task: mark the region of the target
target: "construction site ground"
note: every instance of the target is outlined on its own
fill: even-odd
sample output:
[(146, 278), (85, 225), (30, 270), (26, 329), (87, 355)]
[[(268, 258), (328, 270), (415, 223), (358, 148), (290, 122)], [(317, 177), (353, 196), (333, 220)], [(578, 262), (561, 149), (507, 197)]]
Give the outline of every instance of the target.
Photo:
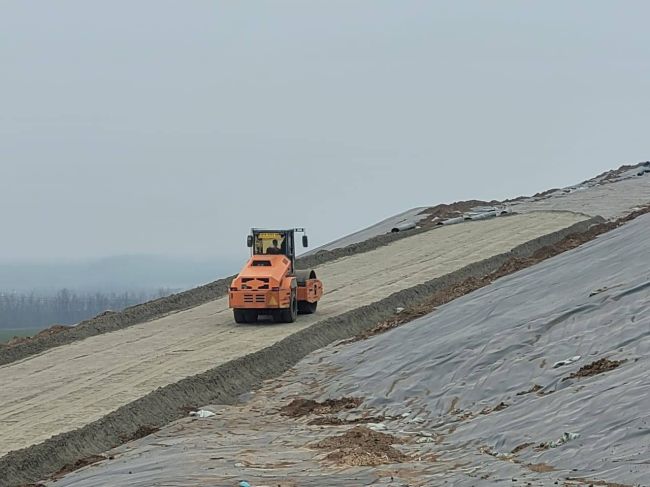
[[(242, 479), (257, 487), (287, 487), (384, 485), (405, 487), (451, 485), (463, 487), (514, 486), (583, 486), (626, 487), (650, 485), (648, 393), (650, 382), (646, 374), (650, 339), (649, 281), (646, 270), (639, 267), (635, 259), (650, 259), (646, 239), (650, 226), (650, 215), (644, 215), (584, 245), (499, 280), (493, 284), (454, 301), (413, 322), (367, 340), (333, 344), (307, 357), (279, 379), (273, 380), (235, 406), (205, 405), (214, 417), (182, 419), (149, 436), (107, 452), (103, 459), (53, 483), (60, 487), (90, 487), (95, 485), (236, 486)], [(599, 263), (585, 269), (584, 259)]]
[[(44, 478), (64, 466), (63, 461), (73, 463), (147, 433), (147, 403), (162, 402), (168, 410), (195, 403), (206, 397), (222, 397), (214, 392), (223, 381), (224, 396), (252, 387), (257, 379), (276, 376), (308, 353), (330, 342), (317, 342), (294, 354), (279, 348), (288, 357), (274, 355), (275, 365), (264, 375), (264, 353), (291, 338), (294, 345), (310, 340), (312, 330), (346, 328), (339, 334), (329, 334), (329, 338), (365, 330), (392, 312), (406, 290), (419, 299), (434, 288), (421, 286), (439, 277), (453, 275), (476, 263), (472, 276), (493, 272), (501, 261), (495, 258), (521, 245), (530, 253), (545, 245), (546, 239), (556, 240), (578, 225), (583, 232), (590, 224), (589, 218), (601, 214), (612, 219), (650, 202), (650, 185), (644, 177), (628, 176), (594, 181), (575, 191), (559, 192), (513, 203), (516, 215), (420, 231), (365, 252), (342, 257), (315, 267), (326, 288), (316, 316), (301, 316), (295, 324), (235, 325), (225, 297), (149, 321), (57, 346), (0, 366), (0, 486), (12, 486)], [(272, 444), (277, 452), (261, 462), (275, 469), (292, 464), (303, 473), (317, 467), (328, 453), (309, 447), (303, 440), (315, 441), (331, 433), (331, 427), (305, 428), (307, 420), (278, 421), (277, 411), (296, 388), (295, 369), (278, 382), (268, 384), (247, 404), (232, 406), (213, 406), (226, 423), (182, 420), (157, 433), (119, 448), (125, 462), (123, 471), (109, 470), (114, 478), (129, 474), (128, 485), (202, 485), (219, 475), (233, 481), (245, 466), (256, 465), (260, 447)], [(373, 482), (387, 483), (391, 475), (383, 475), (383, 465), (373, 471), (335, 465), (337, 485), (369, 485)], [(159, 459), (137, 471), (164, 471), (161, 460), (169, 450), (168, 466), (178, 465), (178, 476), (166, 483), (146, 474), (138, 482), (128, 451), (145, 461), (150, 449)], [(98, 485), (87, 482), (99, 471), (95, 465), (58, 479), (57, 485)], [(293, 469), (288, 469), (281, 485), (324, 485), (318, 478), (303, 474), (298, 481), (291, 480)], [(432, 456), (430, 471), (458, 469), (463, 465), (452, 459), (449, 463)], [(167, 440), (183, 449), (197, 450), (196, 457), (177, 457)], [(119, 422), (128, 417), (137, 433), (124, 436)], [(150, 423), (158, 427), (180, 416), (157, 417), (153, 410)], [(408, 479), (409, 462), (405, 462), (393, 478)], [(430, 442), (406, 437), (403, 449)], [(222, 377), (221, 370), (242, 372), (245, 378)], [(101, 473), (101, 485), (124, 485), (124, 480), (114, 482)], [(167, 389), (181, 383), (191, 385), (166, 396)], [(319, 373), (336, 374), (338, 367), (319, 367)], [(75, 444), (77, 431), (85, 431), (84, 441)], [(309, 387), (316, 386), (319, 379), (311, 375)], [(300, 394), (315, 394), (316, 389), (305, 388)], [(208, 459), (225, 460), (216, 468)], [(252, 445), (245, 456), (241, 446)], [(286, 386), (287, 394), (277, 392)], [(228, 463), (236, 457), (245, 460)], [(96, 444), (87, 439), (95, 435)]]
[(327, 289), (316, 314), (303, 316), (294, 324), (261, 323), (256, 325), (235, 325), (225, 297), (192, 309), (149, 322), (52, 349), (44, 353), (0, 368), (0, 382), (4, 385), (0, 401), (0, 455), (40, 442), (56, 434), (78, 428), (160, 387), (255, 351), (320, 320), (378, 300), (395, 292), (458, 269), (468, 264), (509, 250), (513, 247), (583, 220), (583, 216), (570, 213), (538, 213), (511, 217), (446, 228), (424, 233), (369, 252), (331, 262), (317, 268), (318, 275), (326, 283)]

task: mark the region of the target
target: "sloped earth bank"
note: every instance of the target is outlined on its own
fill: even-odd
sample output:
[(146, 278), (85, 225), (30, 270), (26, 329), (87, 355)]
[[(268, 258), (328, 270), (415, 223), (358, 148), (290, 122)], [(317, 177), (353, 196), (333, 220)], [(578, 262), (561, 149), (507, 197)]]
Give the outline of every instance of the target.
[[(187, 407), (213, 402), (225, 403), (234, 401), (238, 395), (255, 387), (263, 380), (279, 375), (307, 354), (334, 341), (355, 335), (392, 315), (395, 309), (417, 303), (431, 293), (471, 277), (493, 272), (514, 256), (524, 257), (573, 233), (587, 230), (594, 222), (583, 222), (529, 241), (504, 254), (494, 250), (526, 235), (527, 221), (536, 234), (549, 225), (559, 227), (577, 218), (566, 214), (535, 214), (474, 223), (454, 230), (426, 232), (361, 255), (338, 260), (320, 268), (330, 283), (330, 301), (325, 302), (320, 316), (288, 326), (235, 327), (229, 316), (225, 335), (217, 330), (216, 302), (188, 311), (186, 323), (176, 321), (182, 312), (159, 321), (161, 325), (152, 327), (153, 322), (87, 339), (73, 352), (68, 344), (21, 363), (0, 368), (3, 384), (11, 384), (11, 391), (5, 397), (1, 438), (6, 451), (8, 442), (28, 445), (47, 438), (46, 428), (68, 427), (61, 434), (34, 446), (7, 454), (0, 461), (3, 485), (12, 485), (41, 478), (79, 459), (98, 454), (118, 444), (142, 427), (159, 427), (186, 414)], [(206, 372), (193, 376), (185, 371), (200, 371), (197, 354), (203, 354)], [(182, 340), (193, 333), (195, 343), (187, 350)], [(70, 376), (78, 377), (76, 392), (70, 392)], [(132, 361), (136, 364), (127, 377), (122, 366)], [(26, 390), (39, 392), (23, 399), (16, 399)], [(160, 354), (159, 345), (169, 348), (169, 354)], [(154, 381), (167, 380), (157, 390)], [(58, 361), (47, 355), (63, 353)], [(240, 358), (227, 359), (240, 349)], [(115, 345), (122, 342), (130, 344), (128, 349)], [(149, 387), (150, 394), (138, 392), (144, 387)], [(346, 275), (351, 279), (347, 285), (341, 281)], [(116, 365), (111, 367), (109, 358), (114, 356)], [(178, 337), (182, 342), (174, 342), (170, 335)], [(146, 359), (147, 353), (154, 353), (151, 360)]]
[[(59, 479), (56, 486), (87, 487), (98, 485), (235, 485), (243, 478), (255, 485), (291, 486), (358, 485), (420, 486), (447, 485), (462, 486), (617, 486), (650, 485), (650, 380), (647, 373), (650, 348), (650, 280), (645, 262), (650, 262), (650, 216), (644, 215), (581, 246), (506, 277), (451, 302), (403, 327), (348, 345), (335, 344), (315, 352), (277, 380), (268, 382), (242, 405), (212, 407), (217, 416), (203, 420), (183, 419), (148, 437), (109, 452), (114, 457)], [(384, 416), (382, 423), (359, 426), (314, 426), (314, 419), (334, 413), (344, 424), (366, 416)], [(318, 401), (320, 405), (359, 405), (355, 408), (311, 409), (293, 419), (281, 413), (296, 400)], [(363, 398), (361, 404), (348, 398)]]
[(3, 393), (0, 397), (0, 455), (41, 442), (56, 434), (79, 428), (157, 389), (263, 349), (311, 325), (382, 300), (393, 294), (455, 271), (466, 265), (508, 251), (513, 246), (578, 221), (581, 217), (569, 213), (559, 214), (551, 213), (517, 216), (419, 234), (371, 251), (337, 260), (316, 268), (327, 288), (316, 314), (303, 316), (294, 324), (261, 323), (241, 327), (234, 323), (226, 297), (164, 318), (78, 341), (17, 362), (0, 367), (0, 381)]
[[(21, 339), (10, 346), (0, 343), (0, 365), (10, 363), (55, 347), (101, 334), (115, 331), (207, 303), (225, 295), (233, 275), (203, 286), (128, 308), (120, 312), (107, 312), (73, 327), (54, 327), (28, 339)], [(522, 197), (507, 201), (517, 213), (541, 210), (561, 210), (577, 212), (593, 217), (600, 216), (610, 219), (618, 218), (650, 202), (650, 174), (638, 175), (641, 170), (650, 169), (650, 162), (634, 165), (627, 165), (615, 170), (609, 171), (582, 183), (574, 188), (551, 190), (529, 198)], [(495, 204), (500, 202), (467, 201), (410, 210), (317, 249), (298, 259), (298, 267), (308, 268), (348, 256), (369, 251), (421, 232), (432, 231), (430, 218), (448, 218), (477, 205)], [(395, 223), (406, 218), (421, 221), (422, 228), (401, 233), (387, 233)]]

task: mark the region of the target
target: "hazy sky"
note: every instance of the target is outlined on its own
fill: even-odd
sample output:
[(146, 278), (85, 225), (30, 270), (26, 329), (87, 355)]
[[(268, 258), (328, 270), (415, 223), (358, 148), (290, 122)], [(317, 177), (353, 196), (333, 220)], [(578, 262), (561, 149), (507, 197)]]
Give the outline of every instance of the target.
[(470, 198), (500, 199), (576, 183), (611, 167), (649, 159), (650, 67), (649, 1), (383, 1), (379, 0), (275, 1), (66, 1), (0, 0), (0, 202), (3, 216), (0, 234), (0, 260), (65, 259), (128, 253), (245, 256), (245, 235), (250, 226), (306, 226), (313, 244), (323, 243), (411, 207)]

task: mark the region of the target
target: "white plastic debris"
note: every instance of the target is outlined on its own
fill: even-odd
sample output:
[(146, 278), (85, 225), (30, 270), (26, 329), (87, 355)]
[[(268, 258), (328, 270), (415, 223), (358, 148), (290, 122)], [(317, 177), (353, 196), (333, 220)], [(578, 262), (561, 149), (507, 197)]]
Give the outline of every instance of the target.
[(562, 437), (557, 440), (544, 443), (543, 445), (550, 448), (556, 448), (572, 440), (576, 439), (581, 435), (578, 433), (564, 432)]
[(412, 424), (421, 424), (425, 422), (426, 421), (424, 418), (418, 417), (414, 417), (416, 418), (409, 419), (407, 422), (407, 423)]
[(406, 308), (402, 307), (397, 307), (396, 309), (395, 307), (395, 312), (399, 314), (400, 313)]
[(374, 431), (382, 431), (387, 429), (386, 425), (383, 423), (370, 423), (366, 426), (370, 429)]
[(553, 366), (553, 368), (557, 368), (563, 366), (568, 365), (577, 361), (581, 359), (581, 355), (577, 355), (570, 358), (556, 362)]
[(200, 409), (202, 410), (194, 411), (190, 412), (189, 415), (192, 416), (200, 418), (205, 418), (213, 416), (215, 416), (215, 413), (211, 411)]
[(418, 444), (433, 443), (434, 441), (432, 437), (421, 437), (416, 440), (417, 445)]

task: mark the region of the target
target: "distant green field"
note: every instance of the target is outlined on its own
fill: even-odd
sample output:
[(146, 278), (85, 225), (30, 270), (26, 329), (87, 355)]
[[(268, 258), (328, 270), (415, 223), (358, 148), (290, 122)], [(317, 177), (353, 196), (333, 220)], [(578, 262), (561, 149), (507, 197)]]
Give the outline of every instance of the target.
[(37, 333), (42, 329), (38, 328), (36, 329), (26, 329), (4, 330), (0, 329), (0, 343), (6, 342), (16, 336), (22, 337), (35, 335)]

